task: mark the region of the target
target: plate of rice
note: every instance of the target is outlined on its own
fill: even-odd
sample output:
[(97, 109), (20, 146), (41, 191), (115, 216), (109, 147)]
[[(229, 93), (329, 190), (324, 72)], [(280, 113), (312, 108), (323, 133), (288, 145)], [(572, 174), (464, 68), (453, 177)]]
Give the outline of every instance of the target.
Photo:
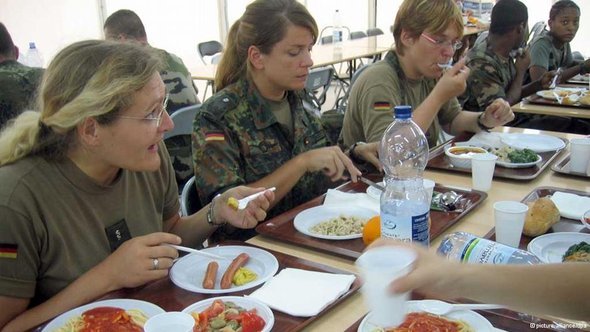
[(294, 220), (294, 226), (297, 231), (309, 236), (323, 239), (336, 240), (348, 240), (362, 237), (362, 230), (367, 220), (376, 215), (375, 211), (355, 205), (321, 205), (305, 210), (299, 213)]

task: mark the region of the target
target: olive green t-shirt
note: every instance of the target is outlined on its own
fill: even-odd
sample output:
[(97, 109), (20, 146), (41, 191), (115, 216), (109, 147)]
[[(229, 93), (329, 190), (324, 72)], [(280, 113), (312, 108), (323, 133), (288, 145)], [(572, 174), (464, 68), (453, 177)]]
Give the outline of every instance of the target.
[(161, 163), (160, 169), (153, 172), (137, 172), (122, 170), (116, 180), (109, 186), (99, 185), (83, 172), (69, 159), (59, 162), (50, 162), (40, 157), (29, 157), (0, 168), (0, 268), (0, 296), (31, 298), (33, 304), (43, 302), (60, 291), (81, 275), (102, 261), (117, 247), (127, 239), (163, 230), (163, 222), (179, 212), (178, 190), (168, 154), (163, 144), (159, 144)]
[[(393, 121), (393, 107), (399, 105), (411, 105), (414, 110), (426, 99), (436, 84), (436, 80), (425, 78), (417, 80), (400, 79), (398, 75), (399, 62), (396, 52), (390, 51), (383, 60), (372, 65), (363, 71), (352, 86), (343, 122), (342, 135), (345, 146), (349, 147), (356, 142), (362, 141), (367, 142), (379, 141), (388, 125)], [(441, 126), (451, 123), (461, 110), (457, 98), (453, 98), (441, 108), (426, 134), (430, 148), (436, 146), (441, 130)]]

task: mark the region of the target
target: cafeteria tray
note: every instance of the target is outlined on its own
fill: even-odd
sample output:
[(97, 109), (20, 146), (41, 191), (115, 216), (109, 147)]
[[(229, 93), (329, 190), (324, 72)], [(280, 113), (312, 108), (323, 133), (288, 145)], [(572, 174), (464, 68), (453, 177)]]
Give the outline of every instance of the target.
[(570, 169), (569, 160), (570, 162), (570, 154), (569, 152), (565, 154), (564, 153), (563, 157), (558, 160), (552, 165), (551, 169), (555, 172), (563, 174), (571, 175), (576, 176), (588, 178), (590, 177), (587, 173), (572, 172)]
[[(508, 168), (496, 166), (494, 172), (494, 178), (504, 178), (518, 180), (532, 180), (542, 173), (545, 168), (549, 165), (551, 161), (558, 156), (562, 149), (554, 151), (543, 152), (537, 153), (542, 157), (542, 161), (538, 164), (534, 166), (525, 168)], [(448, 141), (434, 148), (430, 152), (430, 157), (427, 166), (430, 169), (436, 169), (466, 173), (471, 173), (471, 168), (466, 168), (454, 167), (451, 163), (449, 158), (445, 154), (445, 149), (457, 142), (463, 141), (463, 137), (458, 139)], [(562, 140), (567, 144), (568, 140), (563, 138), (559, 138)], [(468, 136), (465, 140), (469, 140)]]
[[(130, 289), (122, 289), (108, 294), (105, 298), (132, 298), (152, 302), (167, 311), (180, 311), (186, 307), (196, 302), (209, 298), (219, 296), (219, 294), (203, 294), (191, 292), (175, 286), (169, 278), (165, 278), (141, 287)], [(315, 316), (309, 317), (296, 317), (276, 310), (272, 310), (275, 318), (275, 322), (272, 331), (297, 331), (301, 330), (309, 324), (346, 299), (358, 290), (361, 284), (361, 280), (357, 277), (351, 286), (349, 290)], [(220, 245), (234, 245), (249, 246), (259, 248), (269, 252), (275, 256), (279, 263), (279, 271), (285, 268), (294, 268), (321, 272), (351, 274), (353, 273), (349, 272), (282, 253), (243, 242), (235, 241), (225, 241)], [(248, 295), (262, 285), (246, 290), (227, 294), (227, 295), (238, 296)]]
[[(521, 201), (523, 203), (533, 202), (539, 198), (551, 195), (557, 192), (561, 192), (575, 194), (581, 196), (585, 196), (590, 197), (590, 193), (582, 191), (553, 187), (538, 187), (525, 196)], [(551, 227), (547, 233), (560, 232), (575, 232), (590, 233), (590, 231), (578, 220), (560, 217), (560, 219), (556, 224)], [(529, 243), (533, 238), (523, 234), (520, 241), (519, 248), (525, 250), (526, 250)], [(483, 237), (495, 241), (495, 228), (493, 228)]]
[[(306, 209), (323, 204), (324, 199), (325, 194), (260, 224), (256, 229), (258, 233), (278, 240), (306, 247), (323, 251), (352, 259), (358, 258), (366, 247), (361, 238), (346, 240), (326, 240), (308, 236), (296, 230), (293, 224), (293, 220), (298, 213)], [(430, 213), (431, 222), (430, 235), (431, 240), (435, 238), (457, 222), (482, 202), (488, 195), (484, 192), (462, 188), (448, 187), (440, 184), (436, 184), (434, 190), (438, 192), (442, 192), (453, 190), (472, 202), (461, 213), (455, 212), (444, 212), (431, 210)], [(336, 189), (346, 192), (365, 192), (367, 185), (360, 182), (355, 183), (349, 182), (342, 185)], [(368, 176), (376, 181), (381, 180), (373, 176)]]
[(563, 103), (561, 104), (556, 101), (557, 100), (552, 100), (541, 97), (537, 95), (531, 95), (523, 99), (529, 103), (534, 104), (545, 105), (549, 106), (566, 107), (577, 108), (590, 109), (590, 105), (585, 105), (580, 103), (570, 104)]

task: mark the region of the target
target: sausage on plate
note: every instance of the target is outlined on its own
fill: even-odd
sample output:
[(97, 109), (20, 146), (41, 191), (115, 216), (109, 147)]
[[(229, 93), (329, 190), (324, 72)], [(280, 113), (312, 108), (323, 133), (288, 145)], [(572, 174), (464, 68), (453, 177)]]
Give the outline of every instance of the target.
[(223, 275), (220, 283), (222, 289), (227, 289), (231, 287), (233, 278), (238, 269), (246, 264), (249, 259), (249, 255), (245, 253), (242, 253), (236, 257), (229, 266)]
[(206, 271), (203, 281), (202, 285), (204, 289), (213, 289), (215, 285), (216, 276), (218, 271), (219, 265), (216, 261), (211, 261), (208, 265)]

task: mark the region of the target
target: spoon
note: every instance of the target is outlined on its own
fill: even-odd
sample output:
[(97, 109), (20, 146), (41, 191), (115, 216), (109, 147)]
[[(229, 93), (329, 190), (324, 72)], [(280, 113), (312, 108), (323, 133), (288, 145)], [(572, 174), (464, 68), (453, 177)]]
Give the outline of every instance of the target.
[(445, 315), (449, 313), (454, 311), (465, 310), (475, 310), (496, 309), (500, 309), (505, 308), (505, 306), (494, 304), (453, 304), (438, 300), (423, 300), (418, 303), (418, 307), (422, 310), (429, 313), (437, 315)]

